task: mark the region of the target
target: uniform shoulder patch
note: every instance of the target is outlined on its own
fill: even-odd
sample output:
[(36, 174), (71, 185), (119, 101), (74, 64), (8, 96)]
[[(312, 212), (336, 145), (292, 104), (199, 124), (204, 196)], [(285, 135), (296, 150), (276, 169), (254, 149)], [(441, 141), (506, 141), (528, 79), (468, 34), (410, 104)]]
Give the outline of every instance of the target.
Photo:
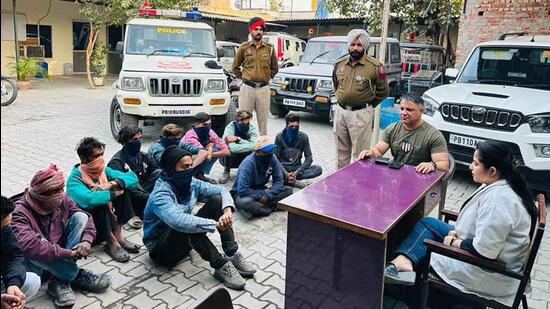
[(375, 65), (376, 66), (380, 66), (381, 64), (377, 59), (369, 55), (366, 55), (366, 60), (371, 63)]
[(336, 59), (335, 64), (345, 61), (347, 61), (349, 59), (349, 55), (343, 55)]

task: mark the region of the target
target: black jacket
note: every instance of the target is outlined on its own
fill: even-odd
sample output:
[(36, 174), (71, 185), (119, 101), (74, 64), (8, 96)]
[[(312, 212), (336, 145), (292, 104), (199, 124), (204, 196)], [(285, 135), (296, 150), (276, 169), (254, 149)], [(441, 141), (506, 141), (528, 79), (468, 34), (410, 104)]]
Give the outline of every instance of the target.
[(125, 172), (132, 170), (137, 175), (140, 186), (143, 190), (137, 190), (147, 195), (146, 199), (154, 187), (156, 180), (160, 174), (160, 169), (155, 161), (151, 160), (146, 153), (142, 152), (137, 156), (137, 162), (130, 162), (121, 150), (112, 157), (108, 164), (109, 167), (116, 170)]
[(10, 226), (8, 226), (1, 228), (1, 269), (2, 281), (6, 288), (13, 285), (20, 287), (22, 286), (26, 278), (25, 260), (22, 252)]

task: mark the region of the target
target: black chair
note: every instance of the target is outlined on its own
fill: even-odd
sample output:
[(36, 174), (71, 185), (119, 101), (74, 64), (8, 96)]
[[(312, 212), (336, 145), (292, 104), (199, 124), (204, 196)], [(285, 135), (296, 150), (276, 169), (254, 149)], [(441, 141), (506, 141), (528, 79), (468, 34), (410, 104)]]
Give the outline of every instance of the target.
[(465, 293), (447, 284), (440, 278), (429, 273), (429, 262), (423, 269), (421, 278), (423, 286), (421, 304), (421, 308), (426, 308), (430, 289), (437, 289), (449, 294), (456, 295), (473, 302), (493, 308), (518, 308), (521, 302), (524, 309), (528, 308), (525, 292), (528, 283), (530, 279), (530, 274), (542, 240), (545, 228), (546, 220), (546, 207), (544, 195), (540, 194), (537, 196), (539, 211), (539, 222), (532, 239), (531, 246), (527, 262), (523, 270), (518, 272), (507, 270), (504, 263), (482, 258), (460, 249), (448, 246), (432, 240), (424, 240), (427, 250), (427, 261), (430, 261), (430, 257), (432, 252), (442, 255), (501, 274), (505, 276), (517, 279), (520, 283), (511, 307), (493, 300), (486, 299), (473, 294)]
[(207, 293), (197, 300), (194, 304), (189, 307), (189, 309), (233, 309), (231, 297), (228, 291), (224, 288), (220, 287)]
[(449, 163), (449, 168), (442, 180), (441, 190), (440, 195), (440, 199), (438, 211), (438, 219), (442, 219), (445, 206), (447, 188), (448, 184), (453, 177), (455, 172), (456, 166), (456, 164), (453, 156), (449, 153), (448, 155)]

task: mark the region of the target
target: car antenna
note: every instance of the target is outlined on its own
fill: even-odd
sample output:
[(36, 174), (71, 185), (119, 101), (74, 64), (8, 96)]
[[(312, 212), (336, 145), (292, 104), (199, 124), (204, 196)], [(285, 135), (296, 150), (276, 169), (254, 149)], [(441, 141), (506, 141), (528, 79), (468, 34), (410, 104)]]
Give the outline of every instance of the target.
[(533, 35), (531, 40), (529, 41), (531, 42), (535, 42), (535, 35)]

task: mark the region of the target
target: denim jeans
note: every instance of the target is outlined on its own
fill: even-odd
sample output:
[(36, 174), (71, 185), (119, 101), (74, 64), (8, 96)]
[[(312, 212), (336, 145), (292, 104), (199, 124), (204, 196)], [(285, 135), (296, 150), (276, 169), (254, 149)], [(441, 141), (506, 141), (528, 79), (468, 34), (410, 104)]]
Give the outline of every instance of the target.
[[(46, 261), (34, 260), (28, 260), (28, 269), (40, 275), (45, 271), (49, 272), (55, 278), (62, 281), (69, 282), (75, 279), (78, 273), (79, 269), (75, 260), (69, 259), (59, 259), (55, 260)], [(76, 245), (81, 242), (82, 234), (86, 226), (88, 219), (88, 215), (82, 212), (77, 212), (70, 217), (64, 228), (64, 232), (60, 246), (71, 250)]]
[(248, 212), (254, 216), (267, 216), (273, 212), (276, 208), (279, 201), (293, 194), (293, 189), (288, 186), (284, 186), (283, 190), (268, 203), (267, 204), (263, 204), (251, 197), (242, 197), (236, 196), (234, 200), (235, 200), (235, 205), (237, 208)]
[[(208, 161), (206, 158), (205, 161), (199, 166), (199, 170), (203, 172), (205, 174), (210, 174), (212, 168), (218, 159), (213, 157)], [(212, 151), (215, 152), (219, 151), (219, 148), (215, 147), (214, 146)]]
[(403, 254), (409, 258), (415, 266), (425, 257), (427, 251), (423, 241), (425, 239), (429, 239), (441, 242), (443, 242), (444, 237), (447, 236), (450, 231), (454, 230), (454, 226), (437, 219), (429, 217), (425, 217), (418, 221), (411, 232), (404, 241), (403, 241), (395, 252), (397, 254)]

